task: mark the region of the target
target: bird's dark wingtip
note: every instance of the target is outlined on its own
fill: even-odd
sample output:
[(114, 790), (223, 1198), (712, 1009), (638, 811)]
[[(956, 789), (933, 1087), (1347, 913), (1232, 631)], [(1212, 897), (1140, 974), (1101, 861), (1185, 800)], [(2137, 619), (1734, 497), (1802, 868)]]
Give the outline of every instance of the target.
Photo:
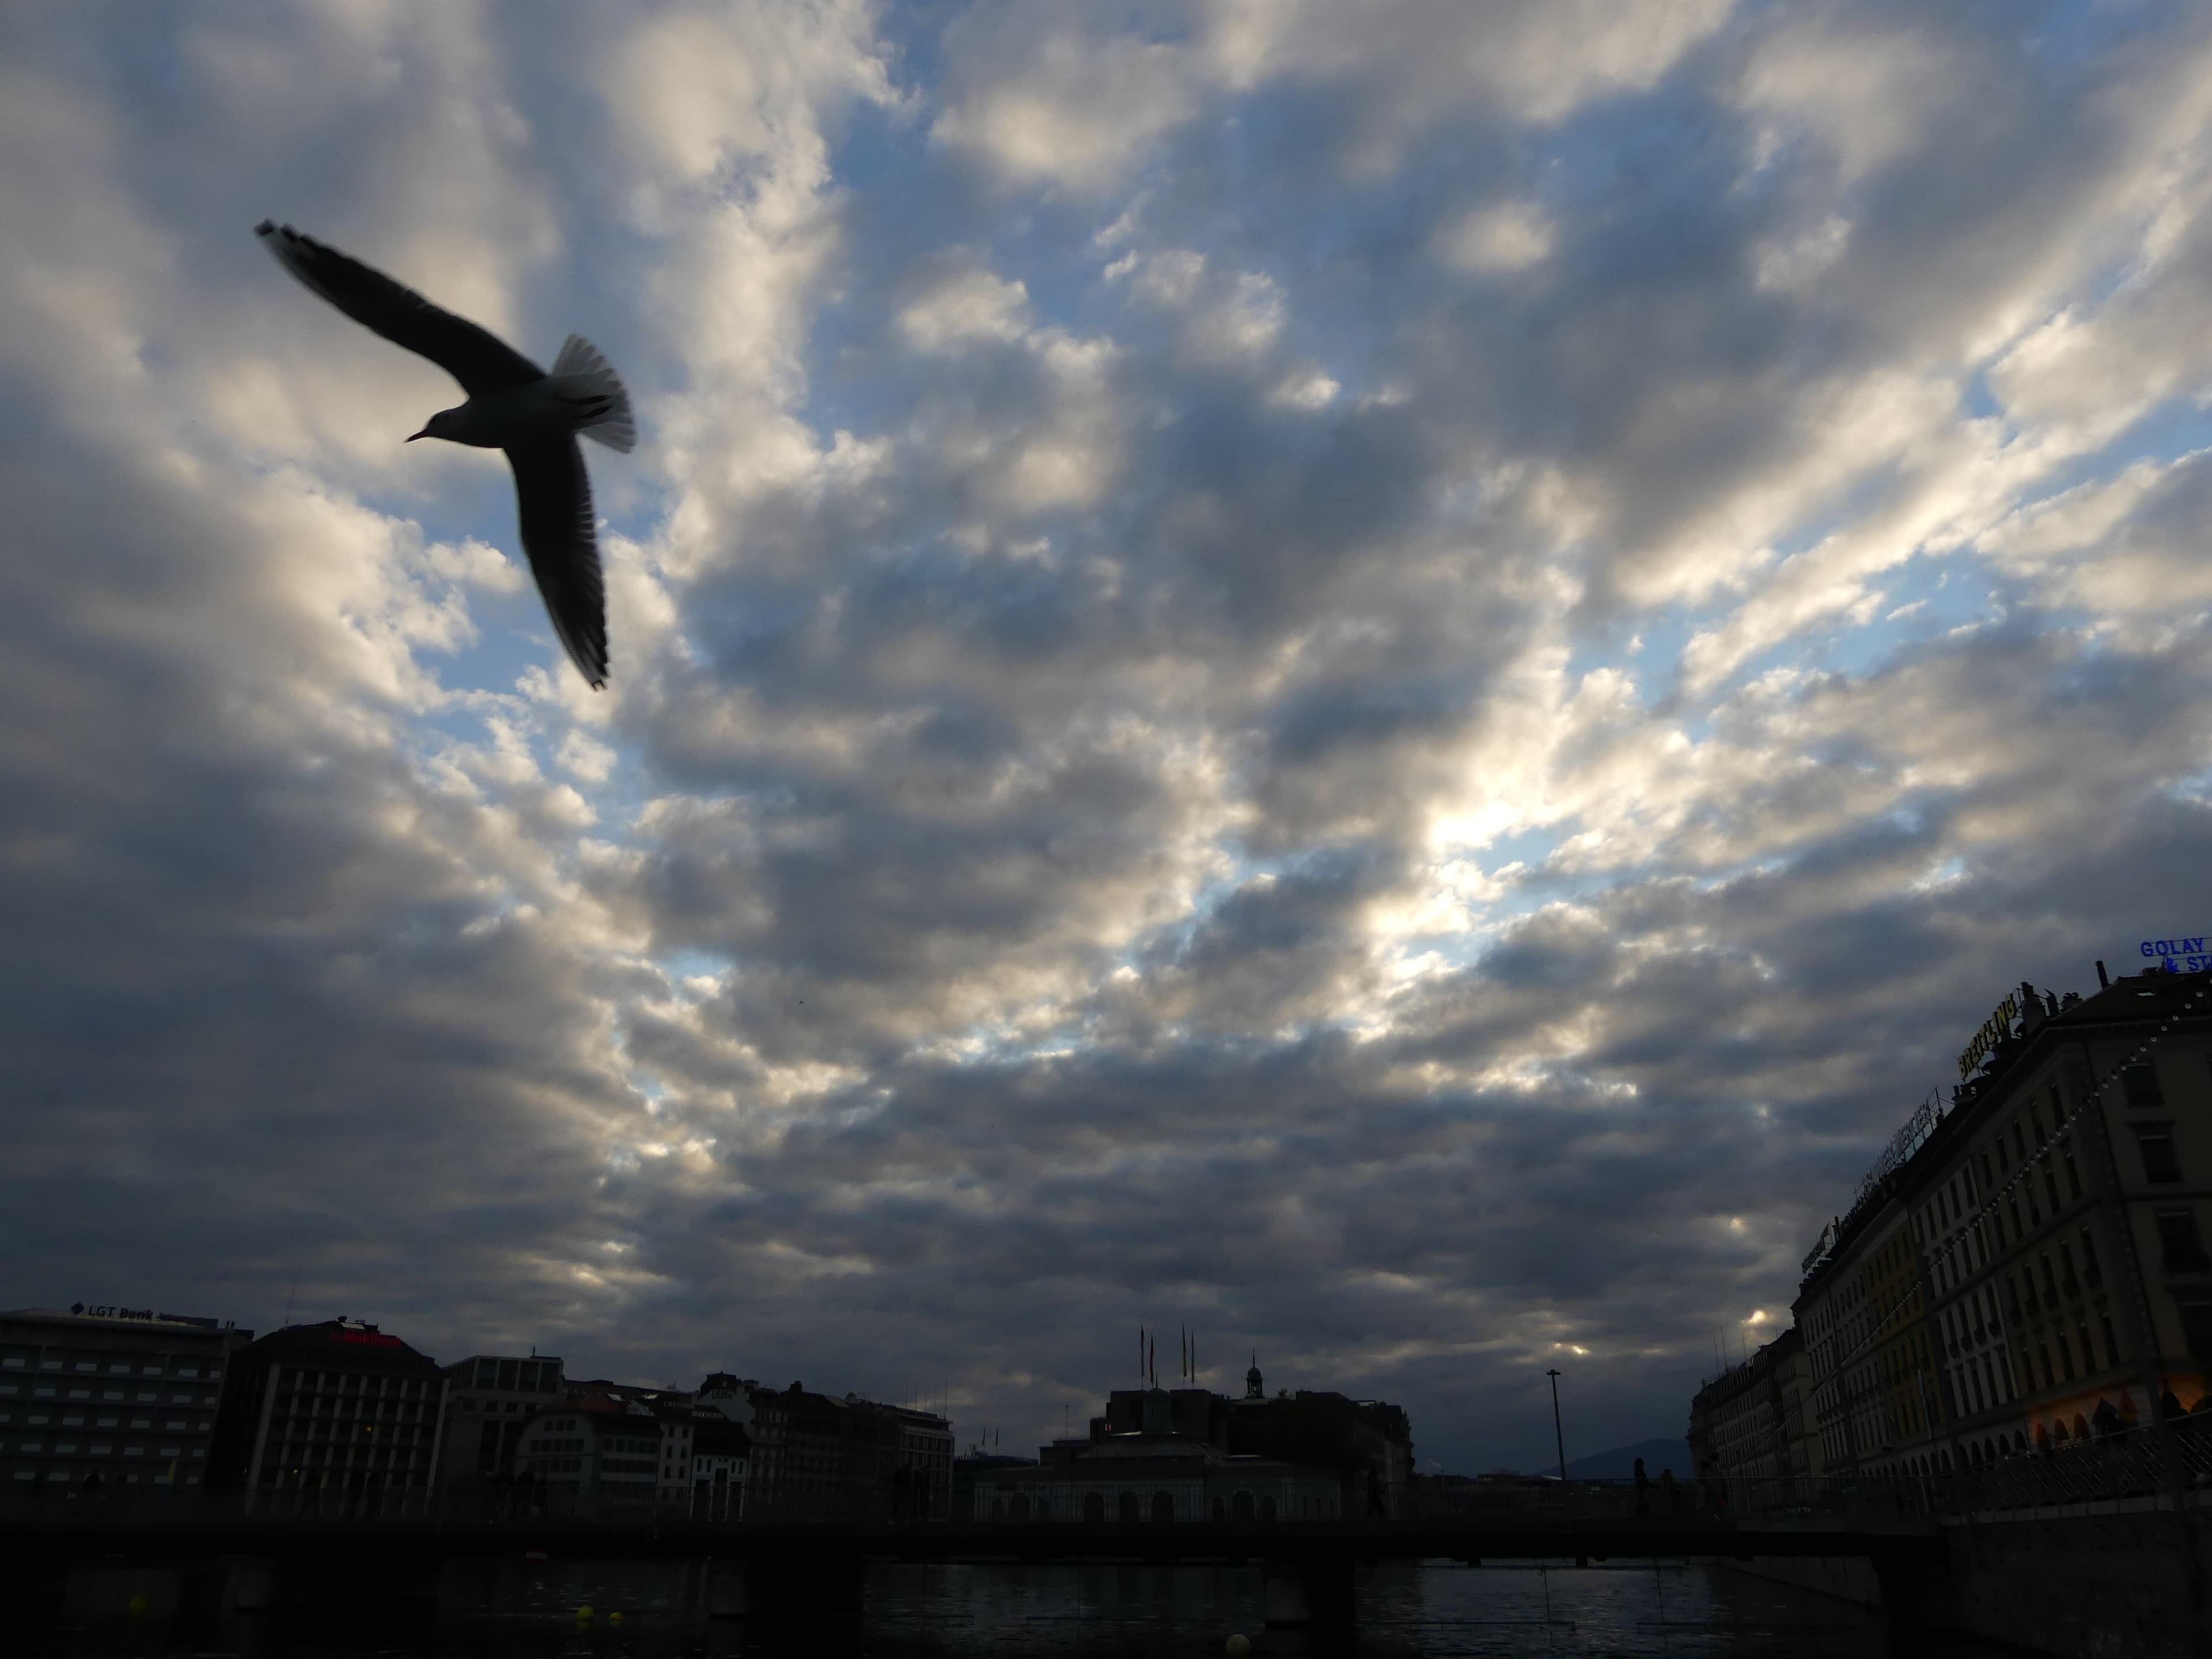
[(255, 226), (255, 234), (258, 236), (265, 238), (276, 234), (278, 228), (274, 221), (265, 218)]

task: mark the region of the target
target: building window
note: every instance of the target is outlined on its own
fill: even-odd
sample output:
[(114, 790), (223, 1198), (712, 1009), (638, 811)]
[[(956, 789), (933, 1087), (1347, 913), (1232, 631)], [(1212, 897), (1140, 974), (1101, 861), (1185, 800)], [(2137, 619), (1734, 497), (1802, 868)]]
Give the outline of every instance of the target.
[(2093, 1289), (2101, 1285), (2101, 1271), (2092, 1230), (2085, 1228), (2081, 1235), (2083, 1279)]
[(2186, 1352), (2190, 1356), (2203, 1360), (2212, 1361), (2212, 1298), (2197, 1297), (2179, 1299), (2178, 1304)]
[(2203, 1272), (2210, 1265), (2207, 1262), (2193, 1211), (2185, 1207), (2156, 1211), (2154, 1218), (2161, 1247), (2163, 1267), (2169, 1272)]
[(2153, 1182), (2174, 1182), (2182, 1179), (2181, 1172), (2173, 1150), (2171, 1122), (2136, 1125), (2133, 1129), (2141, 1151), (2147, 1181)]
[(2124, 1067), (2122, 1073), (2126, 1104), (2131, 1108), (2155, 1108), (2164, 1105), (2163, 1093), (2154, 1065), (2147, 1060), (2130, 1063)]

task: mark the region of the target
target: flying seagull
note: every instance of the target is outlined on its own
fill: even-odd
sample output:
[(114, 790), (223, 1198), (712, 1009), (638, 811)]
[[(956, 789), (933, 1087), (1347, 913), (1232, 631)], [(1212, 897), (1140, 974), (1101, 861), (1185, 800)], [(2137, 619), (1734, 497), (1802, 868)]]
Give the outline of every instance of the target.
[(605, 358), (581, 336), (568, 335), (550, 374), (480, 326), (441, 308), (378, 270), (290, 228), (264, 220), (255, 232), (297, 280), (372, 331), (438, 364), (455, 378), (469, 397), (461, 406), (438, 411), (407, 442), (424, 436), (505, 452), (516, 480), (521, 542), (553, 626), (568, 655), (595, 690), (608, 677), (604, 588), (588, 478), (576, 436), (579, 433), (624, 453), (635, 447), (635, 429), (628, 392)]

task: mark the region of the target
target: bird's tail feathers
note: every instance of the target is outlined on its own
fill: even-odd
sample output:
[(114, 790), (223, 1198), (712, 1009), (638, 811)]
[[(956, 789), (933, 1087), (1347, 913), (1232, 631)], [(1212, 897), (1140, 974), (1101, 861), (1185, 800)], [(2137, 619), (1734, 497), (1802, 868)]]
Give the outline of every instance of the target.
[(574, 334), (568, 336), (553, 365), (551, 376), (565, 398), (597, 399), (605, 405), (577, 428), (580, 434), (621, 453), (629, 453), (636, 443), (636, 428), (629, 394), (611, 363), (588, 340)]

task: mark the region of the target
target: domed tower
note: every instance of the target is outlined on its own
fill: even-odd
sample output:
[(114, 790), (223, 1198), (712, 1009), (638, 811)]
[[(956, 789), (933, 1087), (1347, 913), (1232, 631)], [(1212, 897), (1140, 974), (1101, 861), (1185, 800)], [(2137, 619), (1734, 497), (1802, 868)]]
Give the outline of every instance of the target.
[(1252, 1365), (1246, 1373), (1246, 1393), (1244, 1397), (1248, 1400), (1261, 1400), (1265, 1398), (1262, 1374), (1258, 1367), (1255, 1351)]

